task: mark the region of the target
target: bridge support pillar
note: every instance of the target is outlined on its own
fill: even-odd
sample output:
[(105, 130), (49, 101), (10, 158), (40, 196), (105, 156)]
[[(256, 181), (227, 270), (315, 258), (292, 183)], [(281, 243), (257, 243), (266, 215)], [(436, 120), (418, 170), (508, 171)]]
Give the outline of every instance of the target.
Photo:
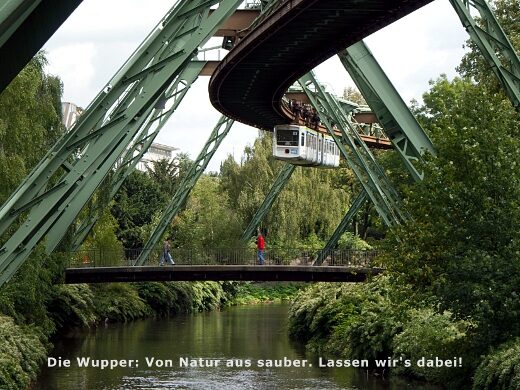
[[(134, 171), (136, 166), (179, 105), (193, 83), (195, 82), (206, 63), (199, 61), (192, 61), (186, 65), (179, 75), (166, 91), (161, 98), (165, 104), (165, 108), (155, 107), (150, 108), (150, 112), (145, 114), (151, 118), (142, 126), (136, 139), (123, 155), (108, 183), (108, 196), (105, 198), (109, 201), (113, 199), (126, 178)], [(72, 244), (72, 251), (78, 251), (80, 247), (97, 221), (101, 216), (108, 203), (103, 199), (97, 198), (89, 208), (87, 216), (79, 222)], [(54, 247), (55, 245), (48, 241), (48, 247)]]
[(436, 154), (433, 145), (404, 102), (368, 48), (362, 40), (337, 54), (339, 58), (381, 124), (385, 132), (402, 158), (407, 169), (415, 181), (423, 180), (424, 173), (415, 165), (422, 159), (421, 155), (425, 152)]
[[(70, 224), (138, 134), (140, 127), (149, 119), (146, 115), (150, 108), (156, 106), (169, 86), (195, 54), (200, 46), (209, 40), (222, 22), (228, 18), (240, 4), (242, 0), (211, 0), (203, 3), (188, 0), (180, 0), (151, 33), (88, 107), (72, 130), (64, 135), (40, 162), (0, 209), (0, 235), (9, 228), (16, 230), (0, 250), (0, 286), (8, 280), (24, 262), (37, 244), (48, 233), (55, 244), (60, 241), (59, 233), (52, 233), (52, 229), (58, 232)], [(210, 7), (216, 4), (220, 5), (210, 13)]]
[[(473, 41), (477, 46), (488, 64), (497, 77), (507, 96), (511, 101), (516, 110), (520, 112), (520, 60), (510, 41), (507, 37), (487, 2), (484, 0), (449, 0), (457, 13), (463, 25)], [(480, 19), (478, 22), (471, 14), (471, 10), (475, 10), (479, 13)]]
[[(356, 124), (350, 121), (344, 114), (335, 97), (325, 91), (311, 71), (298, 80), (300, 85), (319, 114), (321, 120), (325, 125), (338, 146), (342, 154), (365, 190), (385, 224), (390, 226), (404, 222), (407, 218), (398, 195), (379, 163), (378, 163), (361, 137), (359, 131), (355, 128)], [(336, 134), (339, 130), (341, 138)]]

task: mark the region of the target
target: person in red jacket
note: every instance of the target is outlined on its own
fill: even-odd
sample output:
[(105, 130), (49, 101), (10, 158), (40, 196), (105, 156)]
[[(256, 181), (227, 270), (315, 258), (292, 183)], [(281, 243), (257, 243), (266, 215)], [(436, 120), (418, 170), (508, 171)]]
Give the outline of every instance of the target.
[(264, 256), (265, 244), (265, 240), (262, 234), (260, 229), (258, 229), (257, 246), (258, 265), (264, 265), (265, 261)]

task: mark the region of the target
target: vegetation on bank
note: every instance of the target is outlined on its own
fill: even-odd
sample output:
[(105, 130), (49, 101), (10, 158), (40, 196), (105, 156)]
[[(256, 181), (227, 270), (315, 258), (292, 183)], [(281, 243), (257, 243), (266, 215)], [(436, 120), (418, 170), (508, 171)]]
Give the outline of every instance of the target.
[[(520, 118), (473, 45), (469, 44), (471, 50), (464, 58), (459, 68), (460, 77), (450, 80), (443, 76), (431, 82), (431, 89), (423, 95), (423, 103), (414, 105), (414, 112), (436, 146), (437, 156), (427, 156), (423, 166), (425, 177), (422, 182), (413, 184), (401, 180), (399, 186), (411, 215), (407, 224), (390, 229), (381, 243), (382, 254), (378, 260), (387, 270), (385, 275), (362, 285), (315, 285), (302, 292), (295, 300), (291, 310), (290, 327), (292, 336), (305, 339), (309, 348), (345, 358), (385, 359), (389, 357), (409, 359), (462, 359), (462, 367), (438, 368), (399, 365), (389, 370), (394, 374), (403, 374), (440, 384), (445, 388), (502, 389), (520, 388), (520, 362), (518, 358), (520, 330), (520, 204)], [(520, 48), (520, 8), (517, 1), (502, 0), (494, 2), (498, 16), (516, 48)], [(382, 155), (394, 179), (404, 177), (390, 154)]]
[[(424, 164), (425, 180), (412, 184), (395, 152), (375, 152), (401, 193), (412, 218), (408, 224), (387, 230), (369, 203), (358, 213), (351, 230), (340, 239), (340, 248), (382, 249), (379, 260), (388, 272), (364, 284), (313, 284), (306, 287), (227, 283), (152, 283), (67, 286), (60, 284), (67, 256), (46, 254), (42, 245), (37, 247), (11, 281), (0, 289), (0, 387), (25, 390), (50, 345), (48, 339), (63, 327), (91, 325), (100, 321), (127, 321), (148, 316), (207, 310), (238, 303), (283, 299), (300, 289), (291, 310), (291, 335), (307, 342), (308, 347), (321, 353), (346, 358), (385, 359), (390, 356), (414, 360), (422, 358), (463, 359), (463, 368), (394, 367), (391, 372), (415, 377), (453, 388), (495, 389), (520, 388), (518, 355), (520, 332), (520, 205), (520, 119), (471, 43), (458, 71), (461, 76), (449, 81), (444, 75), (433, 81), (421, 104), (412, 107), (437, 149), (437, 157), (427, 156)], [(283, 163), (272, 159), (270, 135), (260, 134), (254, 145), (247, 147), (240, 163), (230, 157), (222, 163), (220, 172), (203, 175), (179, 214), (166, 230), (174, 248), (239, 248), (249, 244), (240, 243), (239, 236), (264, 199)], [(45, 58), (39, 54), (0, 96), (0, 200), (2, 204), (64, 131), (61, 122), (61, 80), (44, 72)], [(342, 162), (340, 169), (326, 170), (297, 168), (264, 221), (268, 248), (322, 248), (361, 189), (351, 170)], [(147, 172), (133, 172), (113, 199), (107, 199), (108, 187), (104, 183), (80, 216), (92, 212), (99, 201), (101, 218), (81, 248), (99, 250), (122, 255), (126, 250), (142, 248), (160, 215), (191, 163), (189, 156), (181, 153), (174, 162), (160, 161)], [(520, 42), (518, 1), (496, 0), (497, 14), (516, 48)], [(73, 224), (57, 252), (66, 253), (77, 226)], [(4, 242), (13, 231), (7, 231), (0, 239)]]

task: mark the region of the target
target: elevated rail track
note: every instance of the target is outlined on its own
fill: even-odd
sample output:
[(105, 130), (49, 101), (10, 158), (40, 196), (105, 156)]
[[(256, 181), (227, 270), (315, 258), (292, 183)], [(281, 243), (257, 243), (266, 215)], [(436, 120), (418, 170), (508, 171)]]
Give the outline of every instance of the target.
[(215, 108), (225, 115), (243, 123), (265, 130), (272, 131), (275, 125), (291, 122), (292, 118), (287, 110), (283, 108), (282, 97), (292, 83), (323, 61), (374, 32), (425, 5), (432, 0), (368, 1), (325, 0), (287, 0), (280, 2), (278, 8), (257, 24), (253, 30), (238, 42), (216, 69), (210, 81), (209, 88), (210, 99)]

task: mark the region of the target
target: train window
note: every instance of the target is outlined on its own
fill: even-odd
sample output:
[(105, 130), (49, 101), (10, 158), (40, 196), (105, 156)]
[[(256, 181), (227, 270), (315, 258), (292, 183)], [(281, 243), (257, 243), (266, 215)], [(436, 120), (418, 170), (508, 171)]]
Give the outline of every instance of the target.
[(305, 136), (303, 132), (302, 131), (301, 138), (301, 146), (304, 146), (305, 144)]
[(277, 129), (276, 135), (277, 139), (277, 145), (288, 146), (298, 146), (298, 131), (291, 130), (287, 129)]

